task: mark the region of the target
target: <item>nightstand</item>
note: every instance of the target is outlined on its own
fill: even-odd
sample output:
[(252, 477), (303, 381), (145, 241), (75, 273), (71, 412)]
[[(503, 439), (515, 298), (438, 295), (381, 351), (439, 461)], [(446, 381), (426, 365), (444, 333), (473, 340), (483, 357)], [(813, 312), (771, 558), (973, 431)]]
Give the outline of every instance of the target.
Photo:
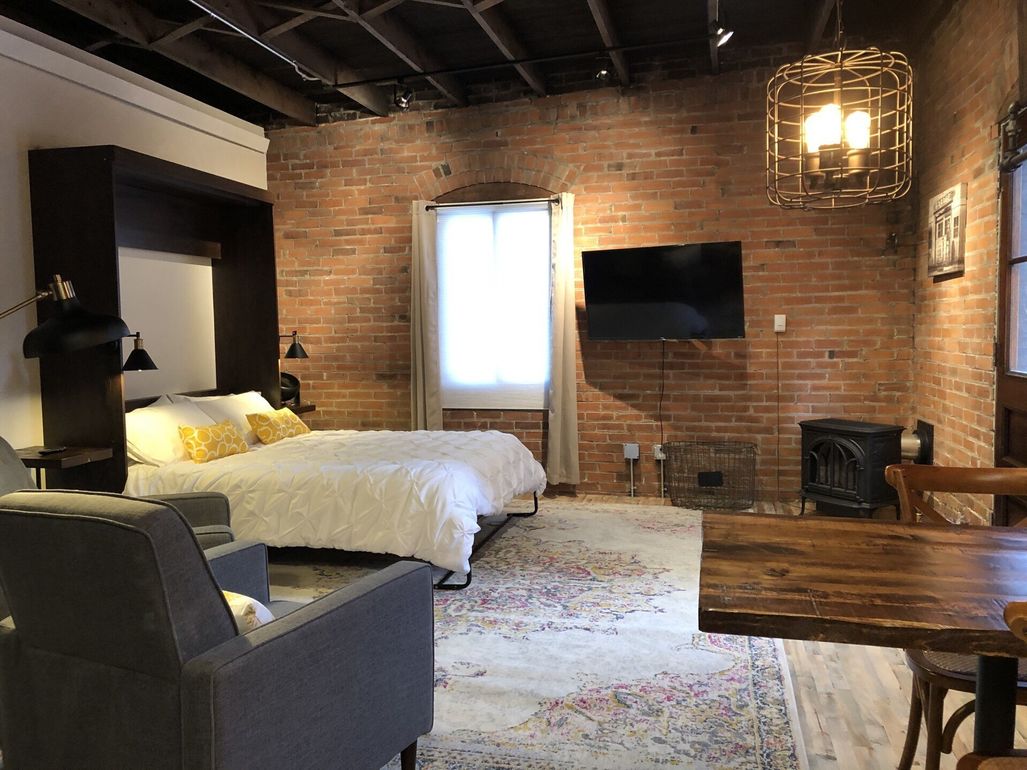
[(41, 475), (42, 470), (64, 469), (109, 459), (114, 455), (111, 447), (67, 447), (59, 452), (40, 454), (38, 450), (45, 449), (41, 445), (16, 449), (16, 454), (26, 467), (35, 469), (36, 485), (42, 490)]
[(312, 412), (316, 410), (316, 404), (312, 403), (301, 403), (299, 404), (288, 404), (288, 408), (296, 414), (300, 414)]

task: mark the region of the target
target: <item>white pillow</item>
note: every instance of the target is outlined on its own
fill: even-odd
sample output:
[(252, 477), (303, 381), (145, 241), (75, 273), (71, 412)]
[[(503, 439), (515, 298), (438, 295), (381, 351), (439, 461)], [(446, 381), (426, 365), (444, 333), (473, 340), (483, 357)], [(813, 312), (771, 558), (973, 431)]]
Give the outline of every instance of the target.
[(229, 591), (222, 591), (223, 595), (231, 610), (239, 633), (244, 634), (275, 619), (268, 608), (260, 602), (250, 597)]
[(167, 395), (168, 400), (173, 403), (192, 402), (210, 400), (225, 397), (222, 395), (200, 396), (193, 396), (182, 394), (173, 393)]
[(127, 413), (125, 417), (127, 454), (130, 459), (146, 464), (158, 466), (189, 458), (178, 430), (181, 425), (197, 426), (212, 425), (215, 421), (193, 403), (185, 402), (140, 408)]
[(193, 403), (217, 423), (227, 420), (231, 421), (239, 431), (248, 444), (257, 444), (259, 439), (247, 419), (247, 414), (273, 411), (273, 407), (262, 395), (255, 391), (250, 391), (245, 393), (221, 396), (205, 397), (175, 396), (172, 398), (181, 398)]

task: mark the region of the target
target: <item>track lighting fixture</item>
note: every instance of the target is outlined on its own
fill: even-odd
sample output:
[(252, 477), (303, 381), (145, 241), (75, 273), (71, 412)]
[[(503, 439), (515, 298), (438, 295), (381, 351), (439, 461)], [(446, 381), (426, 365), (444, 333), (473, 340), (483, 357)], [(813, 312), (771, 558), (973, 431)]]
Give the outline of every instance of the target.
[(717, 0), (713, 8), (713, 18), (709, 24), (708, 31), (710, 39), (714, 42), (718, 48), (723, 46), (730, 40), (735, 30), (727, 28), (723, 22), (723, 18), (720, 7), (720, 0)]
[(711, 25), (711, 34), (715, 37), (717, 47), (721, 47), (727, 43), (734, 34), (734, 30), (726, 28), (719, 20), (715, 20)]
[(403, 82), (400, 81), (394, 84), (393, 93), (393, 101), (395, 106), (400, 110), (405, 111), (409, 109), (413, 101), (414, 96), (413, 92), (408, 86), (404, 86)]

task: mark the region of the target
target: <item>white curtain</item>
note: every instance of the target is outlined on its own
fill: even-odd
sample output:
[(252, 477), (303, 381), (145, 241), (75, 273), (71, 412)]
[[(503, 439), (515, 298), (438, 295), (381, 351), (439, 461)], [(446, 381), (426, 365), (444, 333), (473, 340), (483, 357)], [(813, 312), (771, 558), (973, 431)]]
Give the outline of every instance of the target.
[(551, 373), (549, 399), (547, 464), (547, 478), (550, 484), (579, 484), (580, 478), (577, 420), (576, 377), (573, 204), (574, 196), (570, 193), (560, 193), (557, 203), (551, 203), (552, 243), (551, 255), (552, 327), (551, 358)]
[(436, 254), (436, 235), (437, 219), (435, 210), (427, 208), (429, 201), (418, 200), (412, 204), (412, 274), (411, 307), (411, 427), (415, 430), (442, 430), (441, 386), (439, 364), (437, 261)]

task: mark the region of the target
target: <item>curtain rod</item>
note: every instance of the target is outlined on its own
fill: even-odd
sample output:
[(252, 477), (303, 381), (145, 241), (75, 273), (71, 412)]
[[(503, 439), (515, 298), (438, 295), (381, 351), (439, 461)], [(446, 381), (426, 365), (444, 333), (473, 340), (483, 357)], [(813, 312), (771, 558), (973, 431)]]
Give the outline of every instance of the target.
[(540, 203), (542, 202), (560, 204), (559, 196), (554, 196), (546, 198), (516, 199), (495, 201), (461, 202), (436, 204), (432, 203), (425, 206), (426, 211), (442, 208), (478, 206), (486, 206), (509, 205), (531, 203)]

